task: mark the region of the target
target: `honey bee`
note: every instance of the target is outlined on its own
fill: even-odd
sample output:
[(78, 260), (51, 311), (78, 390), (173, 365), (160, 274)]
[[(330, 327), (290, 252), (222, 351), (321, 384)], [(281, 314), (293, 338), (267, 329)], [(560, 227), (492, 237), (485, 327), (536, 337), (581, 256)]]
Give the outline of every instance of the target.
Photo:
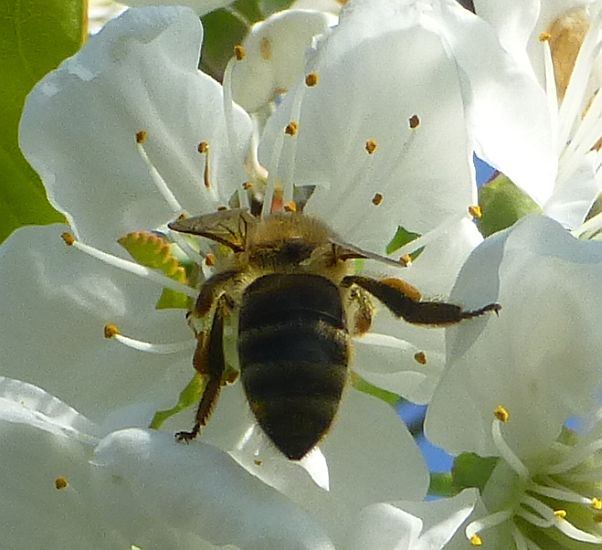
[(368, 331), (373, 317), (373, 299), (378, 300), (397, 317), (418, 325), (445, 326), (489, 312), (499, 312), (500, 305), (493, 303), (469, 312), (454, 304), (421, 300), (420, 291), (398, 277), (378, 279), (351, 274), (352, 259), (370, 258), (401, 267), (398, 262), (344, 243), (321, 221), (305, 214), (290, 212), (273, 213), (259, 219), (243, 208), (176, 220), (168, 225), (175, 231), (206, 237), (231, 249), (232, 253), (220, 260), (213, 275), (202, 284), (191, 317), (199, 323), (193, 365), (207, 380), (192, 430), (176, 433), (177, 441), (189, 441), (196, 437), (209, 418), (220, 392), (225, 371), (224, 327), (227, 316), (237, 320), (237, 342), (240, 376), (249, 405), (259, 425), (276, 447), (291, 460), (299, 460), (319, 443), (333, 423), (349, 374), (351, 337)]

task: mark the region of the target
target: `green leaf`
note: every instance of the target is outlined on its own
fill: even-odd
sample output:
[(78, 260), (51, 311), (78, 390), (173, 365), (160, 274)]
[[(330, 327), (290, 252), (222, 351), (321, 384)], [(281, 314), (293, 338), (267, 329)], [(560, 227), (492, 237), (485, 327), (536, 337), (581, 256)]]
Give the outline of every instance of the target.
[(243, 15), (235, 10), (219, 9), (206, 15), (201, 18), (204, 30), (203, 47), (201, 58), (200, 69), (220, 82), (223, 80), (223, 73), (228, 62), (233, 55), (234, 46), (241, 44), (252, 23)]
[(266, 18), (274, 13), (284, 10), (289, 8), (293, 2), (293, 0), (258, 0), (258, 4), (259, 8), (263, 14)]
[(357, 390), (377, 398), (392, 406), (396, 406), (402, 398), (398, 395), (373, 385), (354, 372), (351, 372), (351, 380), (353, 387)]
[(86, 12), (83, 0), (0, 0), (0, 82), (0, 119), (3, 127), (0, 137), (0, 241), (4, 240), (14, 229), (26, 224), (43, 224), (64, 221), (64, 217), (53, 209), (47, 201), (45, 191), (39, 178), (23, 157), (18, 146), (18, 126), (25, 98), (35, 83), (67, 57), (75, 53), (81, 45), (86, 34)]
[(204, 391), (207, 381), (207, 377), (202, 375), (197, 372), (179, 395), (178, 401), (176, 405), (169, 409), (158, 411), (154, 415), (149, 427), (152, 429), (159, 429), (162, 424), (168, 419), (183, 410), (199, 402)]
[(498, 461), (498, 457), (481, 457), (474, 453), (463, 453), (456, 457), (452, 469), (452, 476), (454, 484), (461, 489), (475, 487), (482, 491)]
[(431, 472), (428, 494), (433, 496), (448, 497), (452, 497), (459, 493), (462, 490), (454, 484), (451, 473)]
[[(187, 284), (188, 278), (185, 268), (172, 252), (170, 243), (163, 238), (151, 232), (142, 231), (130, 233), (118, 239), (118, 243), (124, 248), (137, 263), (146, 267), (159, 270), (167, 276), (183, 284)], [(156, 305), (156, 309), (167, 309), (171, 308), (188, 309), (190, 304), (188, 296), (170, 289), (164, 289)]]
[(479, 230), (486, 237), (498, 231), (508, 228), (521, 218), (528, 214), (541, 212), (541, 208), (525, 193), (503, 174), (500, 174), (481, 188), (479, 192), (479, 205), (483, 215), (477, 222)]
[[(393, 238), (388, 244), (386, 248), (386, 253), (391, 254), (405, 245), (420, 237), (421, 234), (412, 232), (401, 226), (399, 226)], [(422, 252), (425, 247), (422, 247), (413, 252), (410, 256), (413, 262)]]

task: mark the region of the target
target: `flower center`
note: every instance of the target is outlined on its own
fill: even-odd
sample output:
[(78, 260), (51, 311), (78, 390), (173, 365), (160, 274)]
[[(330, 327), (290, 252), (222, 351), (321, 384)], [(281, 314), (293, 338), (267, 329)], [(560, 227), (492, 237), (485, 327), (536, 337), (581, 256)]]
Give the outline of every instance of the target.
[[(602, 466), (602, 439), (591, 441), (576, 441), (577, 435), (567, 431), (544, 454), (526, 461), (518, 457), (504, 438), (503, 426), (510, 421), (510, 413), (505, 407), (500, 406), (495, 409), (491, 433), (500, 458), (497, 469), (502, 474), (496, 477), (496, 486), (503, 487), (506, 494), (512, 494), (501, 507), (488, 515), (472, 522), (465, 528), (465, 535), (472, 545), (479, 546), (487, 539), (486, 531), (495, 527), (506, 527), (516, 550), (546, 548), (555, 541), (554, 547), (590, 548), (590, 544), (602, 545), (602, 530), (599, 525), (602, 518), (602, 486), (599, 482)], [(487, 490), (494, 488), (487, 483), (485, 500), (490, 501), (498, 496)], [(561, 440), (569, 437), (573, 438), (571, 442)]]

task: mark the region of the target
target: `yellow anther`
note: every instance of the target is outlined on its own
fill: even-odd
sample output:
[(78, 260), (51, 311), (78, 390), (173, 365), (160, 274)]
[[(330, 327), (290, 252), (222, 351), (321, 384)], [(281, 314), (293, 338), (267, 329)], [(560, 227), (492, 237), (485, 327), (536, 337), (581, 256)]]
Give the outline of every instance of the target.
[(421, 351), (414, 354), (414, 358), (416, 362), (424, 366), (427, 362), (427, 358), (425, 352)]
[(377, 145), (376, 141), (372, 139), (368, 139), (365, 144), (365, 150), (369, 153), (367, 154), (372, 154), (376, 151)]
[(475, 219), (481, 219), (482, 215), (482, 211), (479, 205), (472, 205), (468, 207), (468, 213)]
[(593, 509), (598, 510), (602, 510), (602, 500), (596, 497), (595, 497), (591, 499), (591, 503), (590, 504)]
[(217, 206), (217, 211), (219, 212), (228, 210), (228, 207), (224, 206), (219, 206), (218, 208)]
[(284, 210), (287, 212), (295, 212), (297, 211), (297, 207), (295, 202), (291, 200), (285, 204), (284, 205)]
[(551, 37), (551, 34), (548, 32), (541, 32), (538, 37), (538, 40), (541, 42), (549, 41)]
[(482, 541), (481, 537), (477, 534), (475, 534), (471, 536), (469, 540), (471, 545), (476, 546), (480, 546), (483, 544)]
[(292, 121), (286, 126), (285, 131), (285, 133), (290, 136), (294, 136), (297, 134), (298, 130), (298, 124), (296, 121)]
[(104, 326), (104, 334), (105, 338), (110, 339), (120, 334), (120, 332), (118, 328), (115, 324), (109, 323)]
[(260, 41), (259, 52), (260, 50), (260, 55), (263, 59), (267, 61), (271, 60), (272, 56), (272, 43), (270, 39), (266, 37), (262, 37)]
[(210, 253), (208, 253), (205, 257), (205, 264), (209, 267), (210, 267), (214, 266), (216, 262), (216, 258), (214, 254)]
[(399, 258), (400, 265), (401, 264), (406, 267), (409, 267), (412, 263), (412, 259), (410, 255), (408, 254), (404, 255)]
[(231, 369), (230, 369), (223, 375), (222, 380), (222, 385), (230, 385), (235, 383), (238, 379), (240, 375), (239, 371), (233, 368)]
[(207, 153), (209, 149), (209, 145), (208, 142), (204, 141), (203, 141), (199, 143), (197, 147), (197, 151), (202, 154), (206, 154)]
[(67, 246), (71, 246), (75, 243), (75, 239), (72, 233), (66, 232), (65, 232), (61, 234), (62, 241), (63, 240)]
[(263, 464), (263, 461), (259, 459), (255, 459), (254, 462), (255, 465), (260, 466)]
[(243, 60), (246, 56), (246, 52), (245, 48), (241, 45), (236, 45), (234, 48), (234, 54), (235, 58), (239, 61)]
[(502, 405), (498, 405), (495, 410), (494, 412), (494, 416), (500, 421), (504, 423), (506, 423), (509, 419), (509, 413), (507, 409), (503, 406)]
[(253, 184), (252, 183), (247, 181), (242, 184), (242, 188), (245, 190), (250, 190), (253, 188)]
[(556, 510), (553, 512), (555, 517), (559, 519), (565, 519), (567, 515), (567, 514), (566, 510), (560, 509), (558, 510)]
[(413, 129), (417, 128), (420, 124), (420, 119), (418, 115), (414, 114), (409, 119), (409, 126), (412, 130)]
[(375, 194), (372, 199), (372, 203), (376, 206), (380, 205), (382, 203), (383, 199), (383, 195), (380, 193), (375, 193)]
[(143, 144), (146, 140), (147, 136), (147, 132), (144, 130), (138, 130), (140, 131), (136, 132), (136, 142), (139, 144)]
[(65, 489), (68, 485), (68, 481), (63, 477), (59, 477), (54, 480), (55, 487), (58, 491), (59, 490)]
[(316, 86), (319, 82), (319, 77), (318, 73), (314, 72), (311, 72), (306, 75), (305, 79), (305, 83), (307, 87), (312, 87)]

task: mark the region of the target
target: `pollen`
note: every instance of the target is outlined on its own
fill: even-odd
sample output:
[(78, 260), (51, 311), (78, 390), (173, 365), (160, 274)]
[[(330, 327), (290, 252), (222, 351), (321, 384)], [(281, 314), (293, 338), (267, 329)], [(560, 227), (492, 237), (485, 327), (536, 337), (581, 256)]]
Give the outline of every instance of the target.
[(602, 500), (596, 497), (595, 497), (591, 499), (591, 503), (590, 504), (593, 509), (598, 510), (602, 510)]
[(365, 144), (365, 149), (370, 155), (374, 153), (377, 149), (377, 145), (376, 141), (372, 139), (368, 139)]
[(509, 413), (507, 409), (503, 406), (502, 405), (498, 405), (495, 410), (494, 413), (495, 418), (504, 423), (508, 422), (509, 418)]
[(385, 278), (381, 280), (381, 283), (396, 289), (409, 299), (416, 302), (420, 301), (421, 297), (420, 291), (408, 282), (398, 278)]
[(297, 206), (295, 202), (291, 200), (284, 204), (284, 210), (287, 212), (296, 212), (297, 210)]
[(61, 476), (62, 477), (57, 477), (54, 482), (55, 487), (57, 490), (61, 490), (67, 488), (68, 484), (68, 482), (65, 478)]
[(567, 515), (567, 514), (566, 510), (560, 509), (558, 510), (556, 510), (553, 512), (554, 516), (558, 519), (565, 519)]
[(470, 537), (470, 544), (474, 546), (480, 546), (483, 544), (482, 541), (481, 537), (477, 534), (475, 534)]
[(479, 205), (472, 205), (468, 207), (468, 213), (475, 219), (481, 219), (482, 217), (482, 211)]
[(414, 354), (414, 358), (416, 362), (424, 366), (427, 362), (427, 358), (425, 352), (421, 351)]
[(255, 465), (260, 466), (263, 464), (263, 461), (259, 459), (255, 459), (254, 462)]
[(107, 323), (104, 327), (104, 337), (108, 339), (114, 338), (116, 336), (120, 334), (120, 332), (118, 328), (115, 324), (109, 323)]
[(418, 115), (414, 114), (409, 119), (409, 127), (412, 129), (416, 129), (420, 124), (420, 119)]
[(259, 49), (260, 55), (264, 60), (268, 61), (272, 59), (272, 43), (270, 39), (266, 37), (263, 37), (260, 42)]
[(311, 72), (305, 76), (305, 83), (307, 87), (312, 87), (316, 86), (319, 82), (319, 77), (318, 73), (314, 72)]
[(202, 154), (204, 154), (208, 153), (209, 147), (209, 146), (208, 142), (204, 141), (203, 141), (199, 143), (197, 147), (197, 151)]
[(412, 259), (410, 255), (408, 254), (404, 255), (399, 258), (399, 261), (403, 266), (408, 267), (412, 264)]
[(241, 45), (236, 45), (234, 48), (234, 54), (235, 58), (239, 61), (243, 60), (246, 56), (246, 52), (245, 48)]
[(72, 233), (66, 232), (65, 232), (61, 234), (62, 241), (63, 240), (67, 246), (73, 246), (75, 242), (75, 239)]
[(215, 255), (211, 253), (208, 253), (205, 257), (205, 264), (209, 267), (211, 267), (215, 265), (216, 261)]
[(384, 197), (383, 196), (381, 193), (375, 193), (375, 194), (373, 197), (371, 202), (376, 206), (380, 205), (382, 202)]
[(242, 184), (242, 188), (245, 190), (249, 190), (253, 189), (253, 185), (252, 182), (247, 181)]
[(551, 37), (551, 34), (548, 32), (541, 32), (538, 37), (538, 40), (541, 42), (549, 41)]
[(141, 144), (142, 144), (146, 141), (147, 137), (147, 131), (143, 130), (138, 130), (140, 131), (136, 132), (136, 143)]
[(286, 126), (285, 130), (285, 134), (286, 134), (290, 136), (294, 136), (297, 134), (298, 130), (298, 124), (296, 121), (292, 121)]

